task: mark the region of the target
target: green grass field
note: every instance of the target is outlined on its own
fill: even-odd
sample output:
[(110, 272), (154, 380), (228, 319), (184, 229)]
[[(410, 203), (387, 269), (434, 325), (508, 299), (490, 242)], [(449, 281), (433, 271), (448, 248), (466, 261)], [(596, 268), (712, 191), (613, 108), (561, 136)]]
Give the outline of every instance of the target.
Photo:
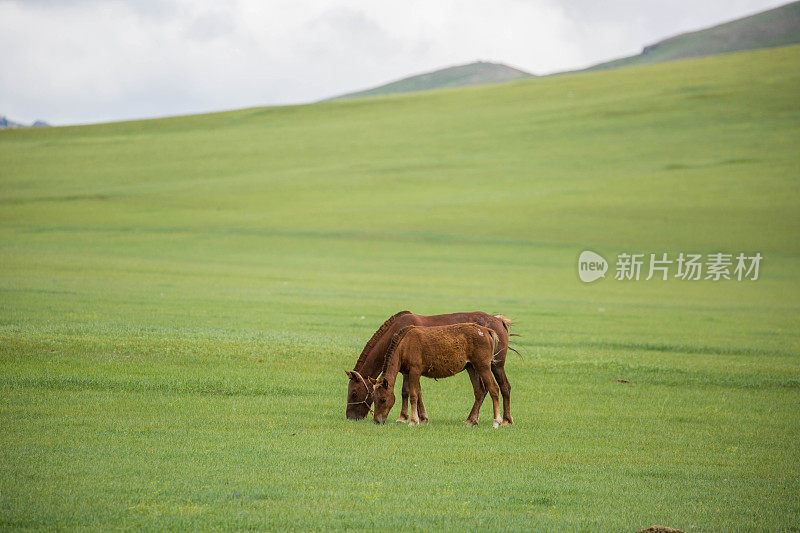
[[(0, 132), (0, 529), (166, 529), (549, 530), (633, 531), (657, 523), (692, 531), (800, 529), (800, 186), (800, 46), (652, 66), (540, 79), (487, 87), (116, 124)], [(467, 375), (422, 383), (432, 423), (422, 428), (344, 420), (346, 375), (374, 328), (401, 308), (427, 314), (476, 309), (513, 317), (522, 358), (510, 353), (506, 367), (513, 387), (514, 427), (492, 430), (489, 402), (484, 403), (480, 428), (463, 427), (473, 396)], [(575, 262), (585, 248), (612, 258), (620, 252), (760, 252), (764, 257), (759, 281), (617, 281), (579, 282)]]

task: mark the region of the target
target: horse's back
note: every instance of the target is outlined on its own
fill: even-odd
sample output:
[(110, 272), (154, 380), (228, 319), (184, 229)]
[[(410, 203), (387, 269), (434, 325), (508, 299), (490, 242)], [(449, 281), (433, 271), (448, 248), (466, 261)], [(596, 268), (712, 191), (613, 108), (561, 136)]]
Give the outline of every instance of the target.
[(488, 347), (490, 354), (492, 341), (489, 330), (474, 323), (458, 323), (450, 325), (439, 326), (417, 327), (410, 331), (411, 336), (406, 347), (408, 351), (407, 356), (418, 360), (422, 375), (432, 378), (441, 378), (453, 376), (464, 370), (467, 364), (474, 361), (476, 357), (485, 357), (486, 354), (479, 353)]
[[(480, 325), (492, 330), (497, 334), (499, 339), (498, 352), (496, 359), (500, 364), (504, 363), (508, 338), (508, 332), (501, 320), (494, 316), (480, 311), (473, 311), (434, 315), (423, 315), (412, 313), (401, 314), (394, 319), (384, 334), (377, 341), (368, 355), (365, 365), (366, 374), (376, 378), (380, 370), (388, 347), (391, 341), (392, 337), (408, 326), (435, 327), (454, 326), (460, 324), (467, 324), (471, 323)], [(464, 370), (462, 366), (456, 373)], [(466, 351), (467, 347), (462, 347), (462, 351)]]

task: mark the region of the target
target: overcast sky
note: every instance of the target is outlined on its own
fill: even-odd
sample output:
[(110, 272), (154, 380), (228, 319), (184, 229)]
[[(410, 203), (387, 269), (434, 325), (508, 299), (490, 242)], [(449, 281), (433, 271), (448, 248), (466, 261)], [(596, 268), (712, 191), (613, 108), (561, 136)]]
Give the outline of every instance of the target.
[(374, 86), (413, 74), (477, 60), (502, 62), (540, 75), (582, 67), (601, 61), (638, 53), (643, 46), (678, 33), (698, 29), (784, 4), (786, 0), (562, 0), (410, 0), (389, 2), (382, 0), (134, 0), (0, 0), (0, 114), (25, 123), (39, 118), (58, 125), (193, 113), (265, 105), (303, 103)]

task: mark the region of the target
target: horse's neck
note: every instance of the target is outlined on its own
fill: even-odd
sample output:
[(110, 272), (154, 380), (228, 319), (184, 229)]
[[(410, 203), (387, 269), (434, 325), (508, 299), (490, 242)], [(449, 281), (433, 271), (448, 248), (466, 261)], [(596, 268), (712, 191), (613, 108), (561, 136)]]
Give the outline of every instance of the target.
[(391, 355), (384, 375), (389, 383), (391, 389), (393, 387), (401, 365), (401, 360), (403, 353), (403, 346), (397, 346)]
[(365, 377), (370, 377), (377, 378), (383, 366), (383, 358), (385, 355), (385, 350), (382, 355), (378, 350), (373, 349), (363, 363), (359, 370), (360, 374)]

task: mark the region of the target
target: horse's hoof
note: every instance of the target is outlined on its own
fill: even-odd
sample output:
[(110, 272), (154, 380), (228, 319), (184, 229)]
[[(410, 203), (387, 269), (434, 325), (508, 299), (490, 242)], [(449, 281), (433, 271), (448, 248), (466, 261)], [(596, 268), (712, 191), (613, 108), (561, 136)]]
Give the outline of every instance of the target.
[(407, 423), (408, 421), (408, 417), (406, 417), (400, 416), (396, 421), (396, 423)]
[(497, 429), (498, 428), (500, 427), (501, 421), (502, 420), (496, 419), (493, 422), (493, 428)]
[(479, 425), (478, 420), (468, 419), (467, 418), (464, 422), (465, 425), (469, 427), (476, 427)]
[(411, 420), (408, 423), (409, 426), (417, 426), (419, 425), (419, 421)]
[(500, 425), (503, 426), (509, 426), (513, 425), (513, 421), (506, 420), (504, 419), (501, 423)]
[(430, 421), (429, 420), (428, 418), (420, 418), (420, 424), (426, 424)]

